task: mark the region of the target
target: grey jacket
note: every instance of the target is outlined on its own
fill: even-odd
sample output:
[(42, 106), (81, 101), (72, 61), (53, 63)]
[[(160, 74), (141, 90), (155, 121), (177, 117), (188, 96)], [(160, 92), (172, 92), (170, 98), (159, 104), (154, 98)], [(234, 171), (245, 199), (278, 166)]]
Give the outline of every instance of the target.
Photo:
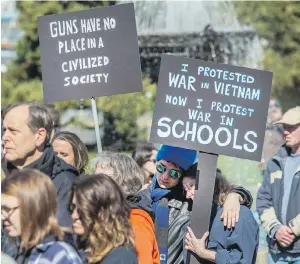
[(263, 225), (269, 237), (267, 237), (270, 250), (274, 253), (288, 252), (289, 253), (300, 253), (300, 234), (299, 230), (300, 222), (300, 167), (294, 175), (289, 200), (286, 217), (288, 222), (292, 221), (296, 235), (297, 235), (296, 239), (293, 244), (287, 248), (281, 248), (274, 238), (276, 232), (282, 223), (281, 214), (281, 208), (284, 189), (284, 168), (285, 160), (291, 153), (290, 148), (283, 146), (277, 154), (269, 161), (267, 169), (264, 176), (264, 180), (258, 192), (257, 199), (257, 210), (260, 216)]

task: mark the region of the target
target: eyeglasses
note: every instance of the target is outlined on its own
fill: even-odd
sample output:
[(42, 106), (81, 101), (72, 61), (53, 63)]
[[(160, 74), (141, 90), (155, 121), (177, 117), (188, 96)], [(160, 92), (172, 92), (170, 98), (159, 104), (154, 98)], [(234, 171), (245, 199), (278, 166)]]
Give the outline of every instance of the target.
[(15, 211), (15, 210), (19, 208), (21, 206), (15, 206), (17, 207), (10, 208), (6, 206), (1, 206), (1, 212), (2, 216), (4, 212), (5, 215), (3, 216), (7, 219), (9, 219)]
[[(169, 174), (171, 178), (175, 179), (179, 179), (182, 175), (182, 172), (174, 169), (170, 169), (172, 170), (169, 170)], [(156, 167), (157, 171), (161, 173), (165, 173), (168, 170), (166, 166), (162, 164), (158, 164)]]

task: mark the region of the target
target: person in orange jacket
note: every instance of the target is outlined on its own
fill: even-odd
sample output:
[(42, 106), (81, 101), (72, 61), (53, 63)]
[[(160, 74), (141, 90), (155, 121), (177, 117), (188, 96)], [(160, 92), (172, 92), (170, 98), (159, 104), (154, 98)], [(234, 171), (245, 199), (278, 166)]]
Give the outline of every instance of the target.
[(151, 208), (142, 207), (142, 203), (138, 203), (137, 199), (141, 199), (138, 194), (145, 182), (144, 174), (135, 161), (130, 157), (121, 153), (107, 152), (103, 152), (96, 157), (93, 161), (93, 168), (95, 173), (104, 173), (110, 176), (120, 185), (127, 197), (127, 199), (130, 203), (132, 210), (131, 209), (130, 219), (135, 235), (135, 245), (138, 257), (139, 264), (159, 264), (160, 260), (158, 247), (155, 235), (155, 230), (152, 215)]

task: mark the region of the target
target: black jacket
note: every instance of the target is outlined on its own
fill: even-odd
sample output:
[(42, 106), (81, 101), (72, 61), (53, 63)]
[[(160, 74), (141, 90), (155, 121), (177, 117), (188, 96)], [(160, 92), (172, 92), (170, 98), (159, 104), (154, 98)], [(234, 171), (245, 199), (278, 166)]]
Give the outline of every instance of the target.
[(130, 249), (123, 246), (119, 246), (119, 247), (112, 249), (101, 261), (96, 263), (97, 264), (138, 264), (138, 261), (135, 253)]
[[(68, 164), (61, 159), (56, 156), (54, 151), (51, 145), (47, 145), (43, 154), (39, 159), (33, 162), (25, 167), (23, 168), (29, 168), (36, 169), (50, 176), (55, 186), (57, 195), (58, 203), (58, 214), (57, 218), (60, 225), (66, 227), (71, 227), (72, 223), (71, 214), (69, 210), (69, 205), (70, 199), (69, 195), (76, 177), (79, 173), (76, 168)], [(18, 169), (10, 163), (2, 160), (2, 168), (7, 176), (14, 170)]]

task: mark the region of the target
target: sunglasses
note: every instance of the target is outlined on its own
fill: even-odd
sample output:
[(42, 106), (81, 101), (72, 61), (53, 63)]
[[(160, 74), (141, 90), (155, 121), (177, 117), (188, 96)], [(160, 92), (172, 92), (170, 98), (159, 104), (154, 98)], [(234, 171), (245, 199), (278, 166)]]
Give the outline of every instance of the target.
[[(181, 175), (182, 177), (182, 172), (174, 169), (170, 169), (172, 170), (169, 170), (169, 176), (174, 179), (180, 179)], [(161, 173), (165, 173), (168, 170), (167, 167), (162, 164), (158, 164), (156, 167), (157, 171)]]

